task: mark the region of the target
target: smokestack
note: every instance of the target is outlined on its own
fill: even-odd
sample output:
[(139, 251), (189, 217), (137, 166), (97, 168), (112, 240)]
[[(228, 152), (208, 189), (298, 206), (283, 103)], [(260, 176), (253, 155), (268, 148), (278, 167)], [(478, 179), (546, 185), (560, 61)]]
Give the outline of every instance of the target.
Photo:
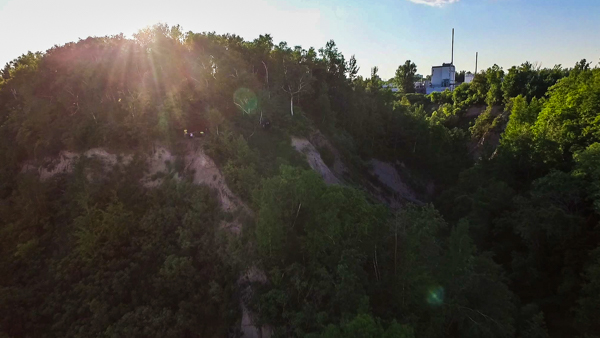
[(476, 63), (475, 70), (475, 74), (477, 74), (478, 66), (478, 52), (476, 52)]
[(454, 50), (454, 27), (452, 30), (452, 53), (451, 64), (453, 64)]

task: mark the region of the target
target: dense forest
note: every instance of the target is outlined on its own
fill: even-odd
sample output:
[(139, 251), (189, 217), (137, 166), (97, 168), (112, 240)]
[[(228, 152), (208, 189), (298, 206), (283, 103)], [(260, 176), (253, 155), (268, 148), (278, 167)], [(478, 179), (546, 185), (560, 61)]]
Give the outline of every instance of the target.
[[(453, 90), (425, 95), (414, 93), (415, 63), (401, 61), (394, 80), (401, 92), (391, 92), (374, 67), (369, 78), (358, 76), (358, 60), (344, 56), (332, 40), (319, 50), (276, 44), (268, 34), (249, 42), (236, 35), (184, 32), (177, 26), (156, 25), (140, 31), (130, 39), (123, 36), (97, 37), (54, 47), (43, 53), (27, 53), (6, 65), (0, 72), (0, 337), (238, 337), (245, 335), (241, 318), (250, 312), (254, 327), (263, 327), (263, 336), (320, 338), (363, 337), (600, 337), (600, 68), (584, 60), (571, 67), (541, 68), (527, 62), (506, 70), (494, 65)], [(369, 183), (377, 180), (369, 169), (371, 158), (393, 163), (417, 195), (416, 202), (393, 196), (400, 208), (375, 197)], [(200, 147), (216, 164), (242, 208), (224, 208), (220, 192), (207, 184), (195, 184), (193, 170), (185, 162), (189, 147)], [(327, 184), (292, 145), (291, 137), (308, 138), (318, 132), (332, 147), (318, 147), (324, 163), (342, 162), (347, 169), (339, 184)], [(119, 156), (109, 165), (100, 158), (79, 156), (69, 169), (41, 179), (41, 170), (51, 170), (65, 153), (81, 154), (96, 147)], [(147, 159), (158, 146), (175, 154), (152, 186), (141, 184), (151, 171)], [(236, 232), (225, 224), (239, 224)]]

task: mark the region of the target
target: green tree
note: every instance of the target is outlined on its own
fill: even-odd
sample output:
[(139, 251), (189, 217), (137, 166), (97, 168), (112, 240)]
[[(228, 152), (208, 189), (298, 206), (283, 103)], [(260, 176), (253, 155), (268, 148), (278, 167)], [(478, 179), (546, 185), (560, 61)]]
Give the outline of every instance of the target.
[(479, 73), (475, 74), (474, 78), (471, 84), (472, 99), (473, 103), (477, 103), (481, 104), (485, 103), (488, 91), (490, 90), (490, 85), (487, 78), (487, 71), (482, 71)]
[[(600, 133), (596, 119), (598, 110), (600, 106), (600, 69), (576, 71), (562, 80), (552, 88), (548, 101), (544, 106), (533, 128), (534, 133), (536, 138), (558, 145), (561, 153), (583, 150), (589, 145), (600, 140)], [(559, 152), (556, 156), (562, 156)]]
[(407, 60), (404, 64), (399, 66), (396, 71), (394, 80), (397, 88), (401, 89), (403, 93), (414, 93), (415, 89), (414, 85), (416, 72), (417, 72), (417, 68), (414, 62)]
[(486, 76), (489, 87), (485, 101), (488, 106), (491, 106), (501, 104), (503, 92), (502, 91), (502, 83), (504, 76), (504, 71), (498, 65), (494, 65), (485, 72)]
[(600, 335), (600, 327), (596, 319), (594, 314), (599, 311), (600, 279), (600, 250), (596, 249), (591, 254), (591, 261), (585, 271), (585, 283), (584, 283), (581, 291), (581, 295), (578, 301), (578, 306), (576, 310), (577, 314), (578, 327), (578, 331), (584, 334), (597, 336)]

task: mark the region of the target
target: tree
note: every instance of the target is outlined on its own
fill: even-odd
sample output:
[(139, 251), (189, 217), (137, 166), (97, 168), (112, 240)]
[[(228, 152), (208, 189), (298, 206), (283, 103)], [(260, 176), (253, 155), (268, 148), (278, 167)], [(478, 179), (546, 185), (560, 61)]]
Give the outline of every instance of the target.
[(502, 86), (504, 102), (507, 103), (513, 98), (522, 95), (529, 101), (535, 98), (540, 99), (546, 96), (548, 89), (556, 83), (560, 79), (567, 75), (567, 71), (558, 65), (551, 69), (546, 68), (542, 70), (540, 66), (535, 67), (532, 63), (526, 62), (519, 66), (514, 66), (510, 68), (503, 81)]
[(485, 102), (490, 106), (497, 105), (501, 103), (503, 94), (502, 89), (502, 83), (504, 76), (504, 71), (498, 65), (494, 65), (487, 70), (485, 74), (489, 85), (489, 90), (486, 97)]
[(292, 54), (288, 53), (287, 57), (283, 58), (282, 62), (283, 72), (283, 79), (282, 90), (288, 94), (290, 98), (290, 111), (292, 117), (294, 114), (294, 98), (300, 99), (300, 94), (307, 91), (312, 79), (310, 68), (304, 64), (308, 52), (297, 47)]
[(415, 64), (408, 59), (403, 65), (400, 65), (396, 71), (395, 78), (395, 85), (405, 93), (415, 93), (414, 81), (415, 83), (415, 75), (417, 71), (417, 68)]
[(578, 306), (576, 310), (577, 314), (578, 327), (578, 331), (585, 334), (597, 336), (600, 335), (600, 326), (594, 315), (596, 313), (600, 310), (600, 249), (598, 248), (591, 253), (591, 261), (585, 271), (585, 283), (584, 283), (581, 291), (581, 295), (578, 301)]
[(487, 94), (490, 88), (487, 78), (486, 71), (482, 71), (475, 75), (470, 87), (471, 88), (472, 96), (473, 103), (477, 103), (481, 104), (485, 102)]
[(448, 241), (444, 264), (445, 296), (444, 302), (447, 306), (450, 313), (446, 318), (447, 328), (456, 325), (461, 337), (513, 337), (515, 331), (513, 313), (515, 309), (512, 301), (513, 295), (504, 282), (503, 272), (501, 267), (485, 254), (477, 255), (473, 244), (468, 234), (469, 224), (463, 219), (452, 231)]
[[(597, 252), (600, 203), (599, 71), (583, 60), (570, 69), (538, 67), (528, 62), (504, 71), (497, 65), (477, 74), (472, 83), (427, 96), (413, 93), (417, 66), (409, 60), (385, 83), (374, 66), (369, 78), (359, 77), (356, 57), (345, 58), (332, 40), (319, 50), (275, 43), (269, 34), (250, 41), (233, 34), (195, 33), (160, 24), (140, 31), (133, 39), (119, 36), (90, 38), (20, 57), (0, 70), (0, 336), (23, 337), (66, 336), (117, 336), (214, 337), (238, 335), (240, 297), (258, 324), (269, 324), (277, 337), (545, 337), (552, 334), (599, 335), (596, 319), (599, 289)], [(309, 137), (318, 149), (330, 149), (343, 164), (345, 185), (327, 185), (290, 142), (291, 135)], [(393, 212), (379, 201), (394, 205), (399, 195), (380, 185), (364, 162), (374, 157), (391, 163), (422, 200), (433, 200), (435, 205), (404, 205)], [(99, 147), (111, 154), (130, 153), (103, 161), (83, 156), (72, 168), (41, 181), (33, 166), (45, 174), (61, 170), (51, 163), (67, 150), (80, 154)], [(215, 161), (225, 181), (217, 175), (201, 180), (221, 189), (191, 185), (202, 150)], [(474, 161), (468, 147), (471, 136), (479, 137), (493, 131), (501, 136), (500, 145)], [(157, 143), (170, 148), (174, 160), (163, 158), (165, 170), (147, 177), (148, 148)], [(251, 265), (264, 273), (264, 283), (240, 279)], [(210, 136), (195, 141), (181, 138), (181, 130), (208, 130)], [(462, 113), (472, 106), (487, 103), (489, 108), (474, 121)], [(239, 237), (221, 229), (225, 224), (239, 224)], [(403, 92), (399, 95), (381, 87), (394, 81)], [(151, 178), (162, 184), (152, 188), (139, 185)], [(333, 154), (321, 153), (330, 168)], [(491, 112), (505, 108), (496, 118)]]
[(465, 107), (470, 103), (469, 96), (471, 90), (470, 88), (470, 84), (464, 83), (462, 83), (456, 87), (452, 93), (452, 97), (454, 106), (459, 108), (463, 108)]
[(360, 68), (357, 64), (357, 61), (354, 55), (353, 54), (348, 62), (347, 69), (348, 75), (347, 75), (349, 80), (352, 81), (355, 79)]
[(465, 76), (467, 72), (463, 70), (464, 71), (460, 71), (455, 74), (455, 83), (464, 83), (465, 79)]
[(600, 143), (592, 143), (589, 147), (582, 151), (578, 152), (574, 155), (575, 162), (575, 168), (573, 174), (578, 177), (586, 180), (586, 189), (588, 192), (588, 196), (592, 198), (596, 212), (600, 212)]
[(551, 89), (548, 101), (544, 106), (533, 128), (536, 138), (556, 144), (562, 153), (583, 150), (592, 143), (600, 141), (600, 127), (597, 122), (597, 113), (600, 108), (600, 69), (585, 70), (585, 66), (581, 65), (583, 70), (573, 72), (567, 77), (563, 79)]

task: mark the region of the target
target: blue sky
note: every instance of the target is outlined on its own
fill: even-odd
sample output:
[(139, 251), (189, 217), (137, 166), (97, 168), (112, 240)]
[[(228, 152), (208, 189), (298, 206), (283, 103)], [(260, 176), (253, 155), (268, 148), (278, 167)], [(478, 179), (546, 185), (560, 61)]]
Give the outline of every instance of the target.
[[(96, 1), (76, 0), (0, 0), (0, 63), (3, 64), (28, 51), (43, 51), (57, 44), (62, 44), (82, 38), (123, 33), (129, 36), (140, 28), (159, 22), (179, 24), (187, 31), (201, 32), (234, 33), (251, 40), (263, 33), (270, 33), (276, 42), (285, 40), (291, 45), (322, 47), (330, 39), (334, 39), (342, 52), (348, 57), (355, 53), (360, 67), (360, 74), (368, 76), (371, 67), (378, 65), (382, 78), (392, 77), (397, 66), (409, 58), (416, 63), (420, 74), (429, 74), (431, 66), (451, 61), (451, 29), (455, 27), (455, 64), (458, 69), (475, 70), (475, 52), (479, 51), (479, 69), (486, 68), (496, 63), (505, 68), (528, 61), (550, 67), (556, 64), (571, 66), (584, 57), (596, 65), (600, 58), (600, 0), (305, 0), (236, 0), (232, 1), (178, 0), (145, 1), (111, 0)], [(418, 2), (437, 3), (432, 6)]]

